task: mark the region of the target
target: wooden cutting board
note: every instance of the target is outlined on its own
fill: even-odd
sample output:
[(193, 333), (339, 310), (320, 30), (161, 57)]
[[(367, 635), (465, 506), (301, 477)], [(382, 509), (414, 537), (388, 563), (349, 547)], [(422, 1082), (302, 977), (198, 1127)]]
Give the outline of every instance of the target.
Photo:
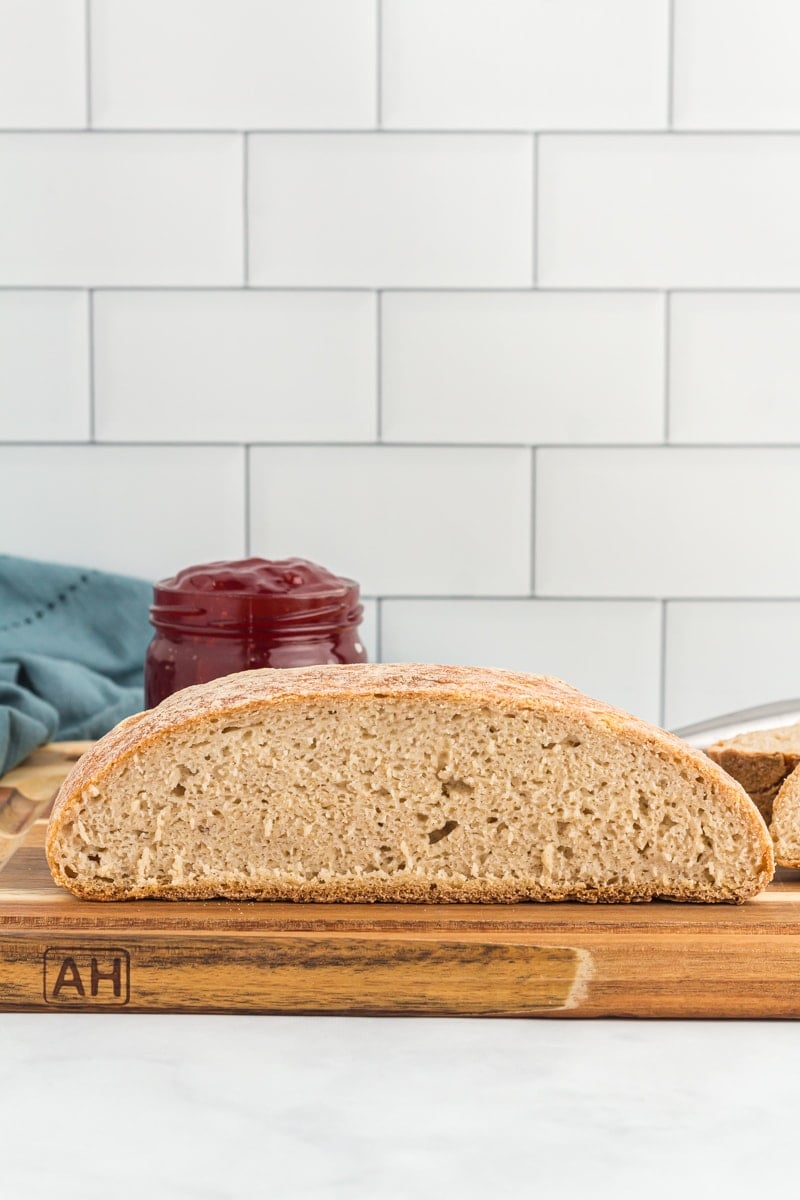
[[(678, 1017), (800, 1017), (800, 873), (786, 872), (764, 895), (741, 907), (653, 904), (608, 906), (560, 905), (318, 905), (220, 901), (98, 903), (80, 902), (53, 884), (43, 855), (44, 823), (39, 821), (0, 875), (0, 1010), (426, 1014), (435, 1015)], [(15, 771), (17, 787), (46, 763), (50, 784), (71, 765), (76, 748), (38, 751), (38, 762)]]

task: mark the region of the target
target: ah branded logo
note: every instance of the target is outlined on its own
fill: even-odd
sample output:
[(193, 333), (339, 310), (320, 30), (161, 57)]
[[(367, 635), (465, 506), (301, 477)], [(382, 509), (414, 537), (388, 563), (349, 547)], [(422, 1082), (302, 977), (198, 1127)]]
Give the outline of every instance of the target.
[(46, 949), (44, 956), (44, 998), (46, 1003), (65, 1007), (108, 1006), (119, 1006), (127, 1004), (130, 998), (130, 956), (126, 950), (115, 948), (58, 947)]

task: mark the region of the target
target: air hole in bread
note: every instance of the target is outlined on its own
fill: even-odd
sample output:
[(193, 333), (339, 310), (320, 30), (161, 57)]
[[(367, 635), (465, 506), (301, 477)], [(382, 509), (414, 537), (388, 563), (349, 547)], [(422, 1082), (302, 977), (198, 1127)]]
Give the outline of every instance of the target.
[(429, 843), (432, 845), (441, 841), (452, 833), (459, 825), (458, 821), (448, 820), (442, 827), (429, 833), (428, 836)]

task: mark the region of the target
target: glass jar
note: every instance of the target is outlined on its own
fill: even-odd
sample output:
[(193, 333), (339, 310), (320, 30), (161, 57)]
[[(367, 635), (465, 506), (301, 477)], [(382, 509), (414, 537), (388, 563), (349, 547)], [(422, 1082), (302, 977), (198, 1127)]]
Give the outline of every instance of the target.
[(358, 635), (363, 612), (357, 583), (300, 558), (275, 561), (253, 558), (245, 560), (216, 562), (189, 567), (154, 585), (154, 601), (149, 614), (155, 633), (145, 659), (145, 705), (152, 707), (177, 690), (238, 671), (265, 667), (280, 668), (368, 661)]

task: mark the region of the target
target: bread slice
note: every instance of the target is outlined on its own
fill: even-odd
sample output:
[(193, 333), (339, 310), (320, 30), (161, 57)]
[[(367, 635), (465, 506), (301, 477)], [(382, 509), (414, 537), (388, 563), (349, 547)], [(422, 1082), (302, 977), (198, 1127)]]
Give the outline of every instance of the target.
[(81, 897), (93, 899), (216, 897), (329, 901), (511, 901), (536, 900), (630, 901), (661, 897), (693, 901), (742, 901), (765, 888), (773, 872), (772, 846), (763, 822), (743, 790), (704, 756), (660, 729), (585, 696), (557, 679), (492, 670), (407, 664), (342, 666), (245, 672), (177, 693), (149, 712), (122, 723), (79, 761), (57, 798), (47, 836), (47, 856), (55, 880)]
[(774, 801), (773, 816), (770, 829), (773, 840), (776, 860), (781, 867), (800, 868), (800, 764), (784, 781)]
[(706, 753), (730, 775), (740, 783), (759, 809), (768, 825), (771, 821), (774, 801), (785, 780), (800, 763), (800, 723), (773, 729), (755, 731), (717, 742), (706, 749)]

